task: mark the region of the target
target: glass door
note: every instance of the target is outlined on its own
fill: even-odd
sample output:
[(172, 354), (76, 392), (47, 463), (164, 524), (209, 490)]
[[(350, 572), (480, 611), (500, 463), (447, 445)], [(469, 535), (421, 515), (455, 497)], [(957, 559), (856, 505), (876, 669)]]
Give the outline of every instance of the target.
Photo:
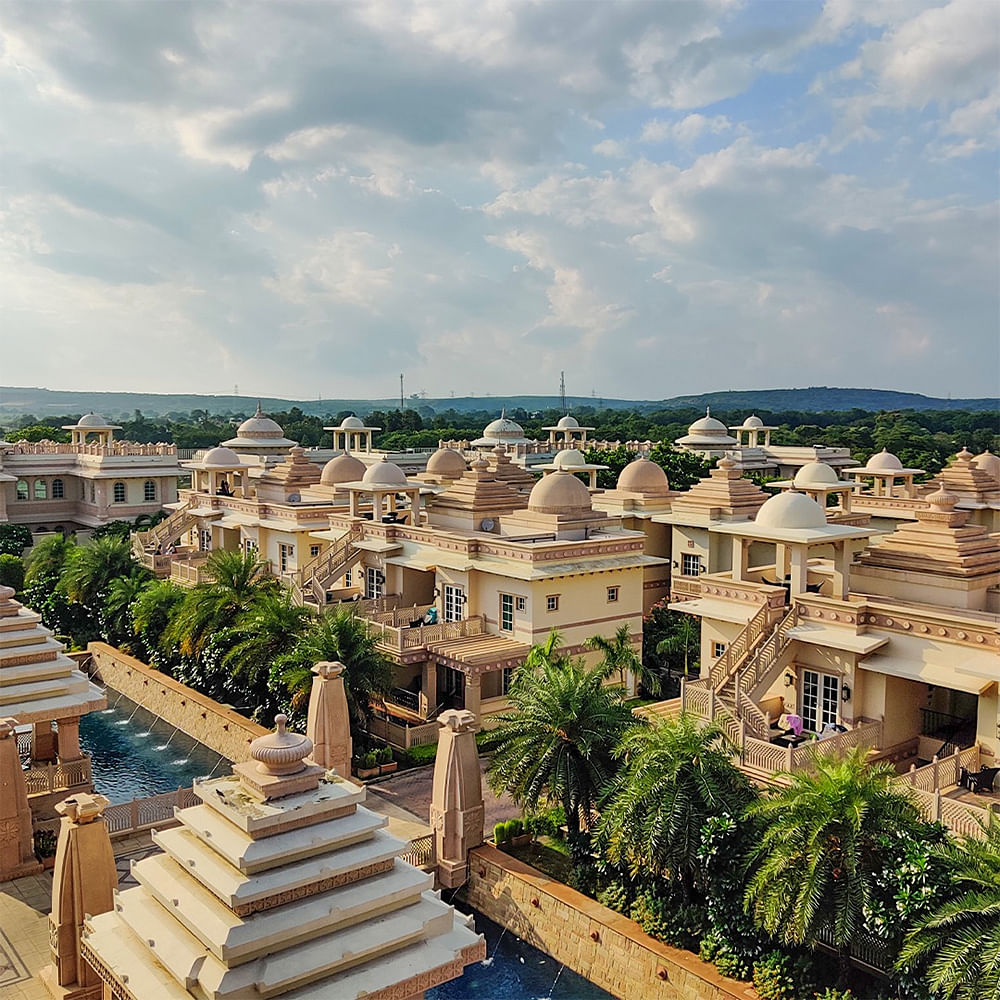
[(451, 585), (445, 585), (444, 590), (444, 622), (451, 622), (460, 621), (464, 616), (465, 595), (462, 588)]
[(838, 724), (840, 696), (840, 677), (810, 670), (803, 670), (801, 713), (804, 729), (814, 732), (821, 732), (826, 724)]

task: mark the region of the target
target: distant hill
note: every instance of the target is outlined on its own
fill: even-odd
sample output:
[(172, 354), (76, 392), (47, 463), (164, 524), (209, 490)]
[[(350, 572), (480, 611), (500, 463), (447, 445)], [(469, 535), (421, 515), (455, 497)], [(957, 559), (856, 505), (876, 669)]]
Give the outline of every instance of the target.
[[(947, 399), (890, 390), (854, 388), (812, 387), (808, 388), (709, 392), (658, 400), (598, 399), (591, 396), (567, 396), (568, 408), (602, 406), (613, 409), (651, 410), (713, 406), (721, 410), (817, 411), (862, 409), (871, 411), (910, 409), (933, 410), (1000, 410), (999, 398)], [(0, 387), (0, 420), (28, 413), (41, 417), (96, 411), (111, 419), (130, 417), (137, 408), (148, 416), (202, 409), (214, 414), (245, 413), (254, 410), (258, 397), (227, 395), (171, 394), (61, 391), (26, 387)], [(559, 396), (500, 395), (444, 398), (412, 397), (407, 400), (408, 407), (429, 407), (438, 412), (451, 408), (459, 412), (520, 407), (530, 411), (559, 408)], [(397, 409), (398, 399), (331, 399), (294, 400), (263, 396), (260, 401), (265, 411), (285, 411), (297, 405), (304, 413), (323, 416), (346, 409), (364, 414), (374, 409)]]

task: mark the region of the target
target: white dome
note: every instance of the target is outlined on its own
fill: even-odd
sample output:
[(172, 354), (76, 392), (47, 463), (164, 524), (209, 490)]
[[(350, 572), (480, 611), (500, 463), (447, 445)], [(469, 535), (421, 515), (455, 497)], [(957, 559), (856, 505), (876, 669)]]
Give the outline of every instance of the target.
[(814, 461), (802, 466), (795, 476), (793, 481), (794, 487), (801, 488), (835, 486), (839, 485), (837, 474), (830, 466), (825, 463)]
[(236, 452), (225, 446), (218, 446), (208, 451), (203, 457), (200, 464), (202, 468), (219, 468), (224, 469), (239, 468), (242, 464), (239, 456)]
[(624, 467), (617, 481), (617, 490), (639, 493), (661, 491), (669, 488), (668, 478), (662, 467), (644, 457), (640, 457)]
[(560, 470), (544, 477), (532, 488), (528, 502), (528, 509), (533, 512), (553, 514), (592, 510), (591, 498), (587, 487), (578, 479), (567, 471)]
[(362, 461), (349, 454), (341, 454), (328, 461), (322, 470), (320, 482), (324, 485), (333, 486), (348, 482), (355, 482), (363, 478), (366, 472), (366, 467)]
[(764, 425), (762, 419), (755, 415), (749, 415), (744, 421), (741, 428), (749, 430), (762, 428)]
[(711, 434), (721, 434), (726, 436), (728, 428), (720, 421), (710, 416), (710, 408), (706, 408), (706, 416), (697, 420), (690, 426), (688, 431), (689, 435), (703, 434), (707, 432)]
[(503, 415), (501, 417), (489, 423), (484, 430), (484, 437), (497, 439), (512, 438), (523, 438), (524, 434), (523, 428), (519, 424)]
[(346, 416), (338, 427), (343, 430), (349, 430), (364, 429), (365, 425), (363, 421), (356, 416)]
[(898, 457), (884, 449), (880, 452), (871, 456), (866, 466), (867, 469), (886, 472), (891, 472), (903, 469), (902, 464)]
[(92, 412), (81, 417), (77, 423), (76, 427), (104, 428), (108, 426), (105, 420), (101, 415)]
[(825, 527), (827, 523), (825, 512), (815, 501), (801, 493), (789, 491), (775, 496), (766, 501), (758, 511), (755, 521), (758, 526), (776, 529), (804, 529)]
[(452, 449), (442, 448), (433, 453), (427, 463), (426, 472), (430, 474), (437, 475), (447, 478), (460, 478), (466, 470), (466, 463), (464, 457), (458, 452)]
[(578, 429), (580, 425), (576, 419), (568, 414), (559, 419), (556, 425), (557, 429)]
[(368, 487), (385, 487), (401, 489), (407, 488), (408, 484), (405, 475), (398, 465), (389, 462), (385, 458), (369, 467), (362, 478), (362, 482)]
[(237, 432), (237, 437), (251, 439), (283, 438), (283, 430), (278, 423), (264, 415), (259, 404), (254, 415), (241, 423)]
[(584, 456), (578, 449), (566, 449), (557, 453), (554, 459), (553, 464), (559, 469), (569, 469), (571, 472), (574, 467), (578, 468), (583, 467), (587, 464)]
[(976, 456), (973, 460), (972, 464), (982, 471), (992, 475), (993, 478), (1000, 481), (1000, 456), (994, 454), (988, 450)]

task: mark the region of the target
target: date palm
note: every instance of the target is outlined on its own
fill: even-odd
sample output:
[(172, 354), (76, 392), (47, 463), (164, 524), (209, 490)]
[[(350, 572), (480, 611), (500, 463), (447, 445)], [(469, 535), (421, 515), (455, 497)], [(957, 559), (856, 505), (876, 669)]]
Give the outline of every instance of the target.
[(146, 573), (134, 573), (114, 579), (109, 585), (99, 615), (104, 639), (113, 645), (127, 644), (127, 640), (135, 637), (132, 614), (133, 607), (150, 582)]
[(660, 692), (660, 681), (656, 674), (645, 666), (641, 657), (636, 651), (632, 639), (631, 631), (628, 625), (621, 625), (611, 638), (601, 635), (595, 635), (586, 640), (585, 644), (588, 648), (598, 651), (602, 654), (602, 662), (608, 677), (617, 672), (624, 688), (626, 671), (632, 673), (639, 684), (654, 695)]
[(86, 606), (94, 607), (100, 599), (106, 596), (112, 581), (130, 576), (150, 578), (150, 574), (135, 561), (127, 538), (108, 536), (92, 540), (87, 544), (73, 548), (65, 564), (61, 577), (61, 586), (70, 599)]
[(752, 787), (733, 762), (736, 750), (716, 724), (703, 725), (688, 714), (676, 719), (628, 731), (614, 753), (624, 765), (607, 793), (598, 835), (609, 859), (632, 870), (635, 875), (646, 872), (666, 877), (679, 885), (687, 900), (699, 876), (698, 854), (703, 826), (714, 815), (738, 816), (753, 799)]
[(171, 620), (185, 600), (188, 593), (168, 580), (155, 580), (147, 583), (132, 605), (131, 612), (133, 630), (141, 647), (142, 658), (158, 669), (167, 669), (179, 659), (179, 652), (176, 647), (164, 642), (164, 635)]
[(590, 826), (590, 817), (604, 787), (614, 775), (616, 767), (613, 752), (624, 732), (638, 722), (622, 701), (619, 690), (605, 686), (605, 666), (587, 667), (558, 653), (558, 634), (552, 633), (545, 645), (533, 649), (508, 692), (512, 711), (497, 717), (498, 726), (486, 736), (485, 748), (494, 752), (487, 779), (496, 793), (509, 792), (516, 802), (529, 809), (536, 809), (546, 801), (558, 802), (565, 811), (573, 862), (578, 865), (589, 857), (588, 838), (580, 834)]
[(683, 674), (685, 678), (689, 676), (689, 666), (692, 660), (696, 663), (700, 648), (700, 627), (698, 621), (692, 616), (682, 612), (676, 612), (679, 616), (675, 621), (672, 628), (672, 633), (657, 643), (656, 650), (658, 655), (672, 658), (677, 657), (683, 661)]
[(847, 957), (852, 939), (863, 928), (865, 908), (872, 899), (883, 860), (879, 840), (885, 830), (917, 830), (922, 823), (916, 806), (895, 781), (895, 769), (884, 763), (868, 765), (866, 749), (858, 747), (843, 758), (816, 756), (812, 771), (789, 774), (789, 786), (765, 797), (750, 807), (749, 815), (762, 821), (761, 839), (750, 860), (744, 904), (759, 926), (788, 943), (813, 944), (821, 937), (839, 950), (842, 973), (846, 975)]
[(42, 577), (61, 574), (70, 555), (77, 547), (75, 540), (56, 532), (41, 540), (32, 547), (25, 561), (26, 569), (25, 582), (29, 584)]
[(928, 960), (927, 984), (936, 994), (948, 1000), (998, 1000), (1000, 996), (1000, 820), (992, 812), (983, 839), (968, 838), (960, 842), (949, 842), (938, 850), (938, 856), (948, 867), (953, 890), (950, 898), (921, 920), (908, 936), (899, 957), (898, 965), (903, 968)]

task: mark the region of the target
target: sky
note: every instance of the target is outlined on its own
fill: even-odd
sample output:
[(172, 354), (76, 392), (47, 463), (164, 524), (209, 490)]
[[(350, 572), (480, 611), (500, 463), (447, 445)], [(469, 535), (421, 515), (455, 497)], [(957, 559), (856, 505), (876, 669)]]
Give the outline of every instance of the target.
[(1000, 98), (1000, 5), (990, 0), (572, 2), (406, 3), (51, 2), (0, 4), (0, 384), (72, 389), (263, 394), (293, 398), (391, 396), (405, 372), (407, 394), (557, 393), (562, 370), (568, 394), (653, 399), (703, 391), (820, 385), (890, 388), (944, 396), (982, 396), (1000, 393), (1000, 236), (997, 139)]

